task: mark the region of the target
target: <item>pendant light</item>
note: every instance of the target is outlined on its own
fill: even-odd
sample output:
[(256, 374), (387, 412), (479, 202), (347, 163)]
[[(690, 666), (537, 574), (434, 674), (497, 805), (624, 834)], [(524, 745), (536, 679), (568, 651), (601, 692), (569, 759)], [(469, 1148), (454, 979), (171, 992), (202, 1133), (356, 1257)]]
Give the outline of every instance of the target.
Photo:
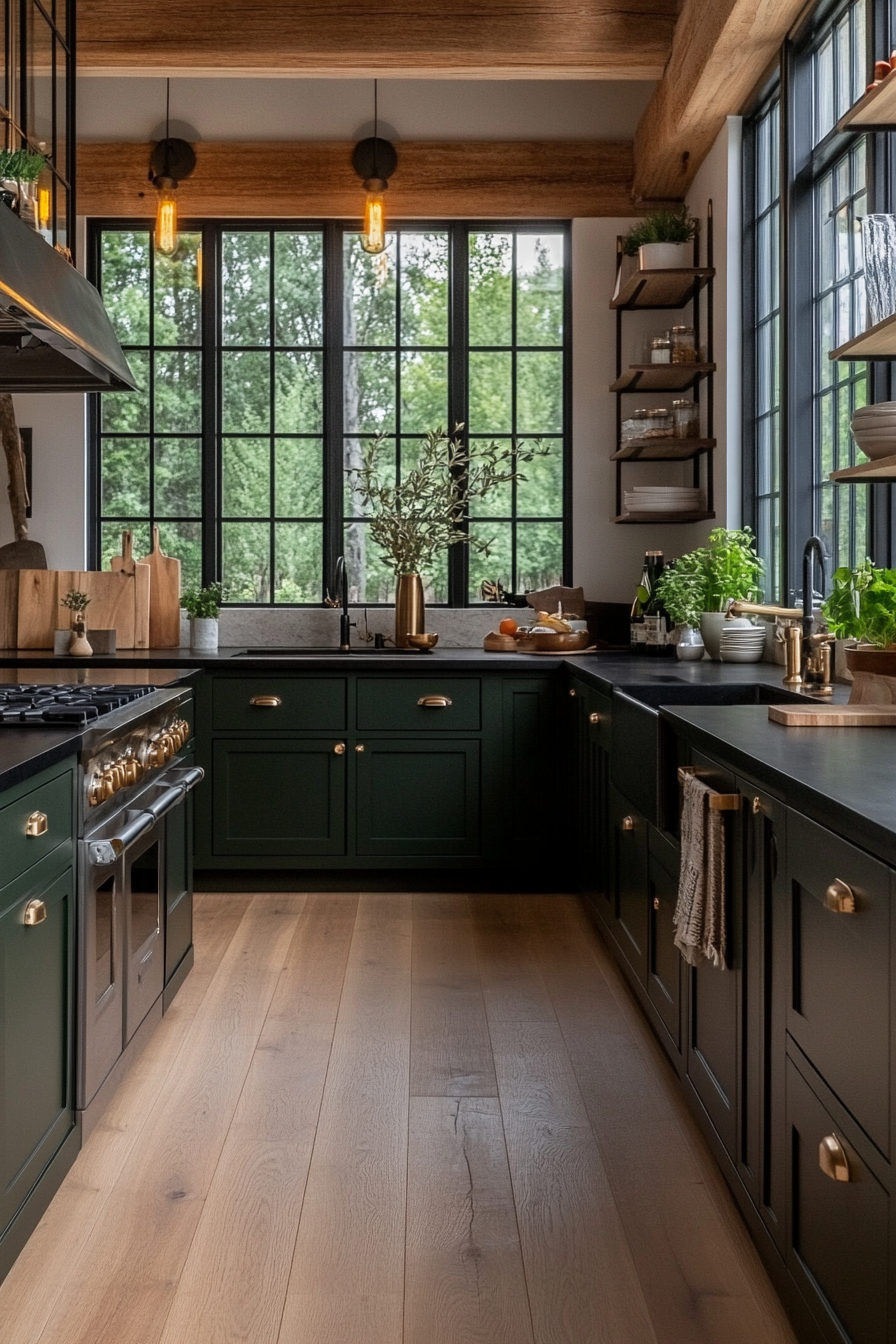
[(166, 82), (166, 137), (157, 143), (153, 150), (149, 177), (158, 194), (155, 240), (156, 249), (166, 255), (174, 255), (178, 246), (177, 199), (176, 192), (180, 182), (194, 171), (196, 160), (195, 151), (186, 140), (169, 137), (170, 89), (170, 78)]
[(360, 238), (361, 247), (365, 252), (375, 255), (383, 252), (386, 246), (384, 195), (397, 164), (397, 154), (391, 142), (378, 138), (378, 81), (374, 80), (374, 135), (358, 142), (355, 147), (352, 160), (355, 171), (362, 180), (366, 194), (363, 226)]

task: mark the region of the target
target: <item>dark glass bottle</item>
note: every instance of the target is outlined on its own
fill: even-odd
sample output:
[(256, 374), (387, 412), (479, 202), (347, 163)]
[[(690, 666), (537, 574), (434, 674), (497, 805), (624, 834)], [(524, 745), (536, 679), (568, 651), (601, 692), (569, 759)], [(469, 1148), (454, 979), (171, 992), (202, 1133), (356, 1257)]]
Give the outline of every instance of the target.
[(656, 581), (662, 569), (662, 552), (654, 551), (646, 551), (640, 581), (631, 610), (630, 625), (630, 652), (643, 657), (647, 651), (647, 629), (645, 617), (652, 597)]
[[(665, 569), (661, 555), (653, 577), (653, 584), (650, 601), (645, 612), (646, 654), (651, 657), (665, 657), (674, 653), (674, 647), (670, 641), (671, 633), (671, 624), (666, 610), (657, 590), (658, 579)], [(671, 560), (665, 568), (671, 568), (675, 562)]]

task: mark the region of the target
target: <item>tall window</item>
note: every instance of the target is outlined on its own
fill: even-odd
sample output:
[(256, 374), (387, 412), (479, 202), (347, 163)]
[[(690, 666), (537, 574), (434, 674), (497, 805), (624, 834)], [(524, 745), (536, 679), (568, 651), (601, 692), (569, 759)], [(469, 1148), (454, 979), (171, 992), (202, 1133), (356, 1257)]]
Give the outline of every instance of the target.
[(514, 592), (568, 580), (569, 326), (568, 230), (563, 226), (476, 227), (460, 223), (395, 229), (379, 257), (363, 253), (354, 230), (339, 224), (265, 226), (209, 223), (186, 231), (173, 259), (155, 254), (148, 228), (94, 225), (92, 254), (95, 277), (142, 391), (95, 399), (96, 487), (95, 551), (98, 561), (117, 551), (122, 526), (133, 527), (141, 553), (156, 522), (164, 550), (183, 559), (186, 583), (221, 577), (230, 603), (319, 605), (328, 587), (335, 555), (346, 553), (351, 600), (371, 604), (392, 602), (395, 576), (373, 542), (353, 478), (366, 444), (378, 435), (381, 467), (399, 488), (429, 430), (463, 425), (472, 443), (523, 443), (539, 437), (550, 451), (524, 466), (526, 478), (486, 499), (467, 523), (489, 554), (457, 547), (426, 580), (428, 601), (460, 605), (481, 600), (481, 583), (495, 579)]

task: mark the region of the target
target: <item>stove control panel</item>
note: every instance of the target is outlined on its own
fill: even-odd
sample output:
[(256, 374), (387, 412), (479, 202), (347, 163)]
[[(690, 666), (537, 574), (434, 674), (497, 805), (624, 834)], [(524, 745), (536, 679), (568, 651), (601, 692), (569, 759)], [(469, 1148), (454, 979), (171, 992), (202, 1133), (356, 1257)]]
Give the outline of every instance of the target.
[(128, 742), (126, 749), (122, 750), (113, 747), (110, 753), (95, 761), (87, 788), (87, 798), (90, 807), (96, 807), (107, 801), (120, 791), (139, 783), (147, 773), (162, 767), (178, 753), (190, 738), (191, 730), (188, 720), (177, 718), (163, 728), (159, 728)]

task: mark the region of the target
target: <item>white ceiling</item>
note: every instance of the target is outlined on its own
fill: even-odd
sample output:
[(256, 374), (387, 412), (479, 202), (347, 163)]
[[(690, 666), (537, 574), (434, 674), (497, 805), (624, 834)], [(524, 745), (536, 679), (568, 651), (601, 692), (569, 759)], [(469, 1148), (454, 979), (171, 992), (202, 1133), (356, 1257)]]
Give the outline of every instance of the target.
[[(645, 81), (540, 81), (380, 80), (379, 85), (380, 131), (393, 139), (424, 140), (630, 139), (655, 85)], [(349, 79), (183, 77), (171, 80), (171, 132), (186, 138), (223, 141), (291, 139), (350, 140), (372, 131), (373, 81)], [(151, 140), (164, 134), (165, 80), (157, 77), (121, 78), (100, 76), (78, 78), (77, 130), (80, 141)]]

